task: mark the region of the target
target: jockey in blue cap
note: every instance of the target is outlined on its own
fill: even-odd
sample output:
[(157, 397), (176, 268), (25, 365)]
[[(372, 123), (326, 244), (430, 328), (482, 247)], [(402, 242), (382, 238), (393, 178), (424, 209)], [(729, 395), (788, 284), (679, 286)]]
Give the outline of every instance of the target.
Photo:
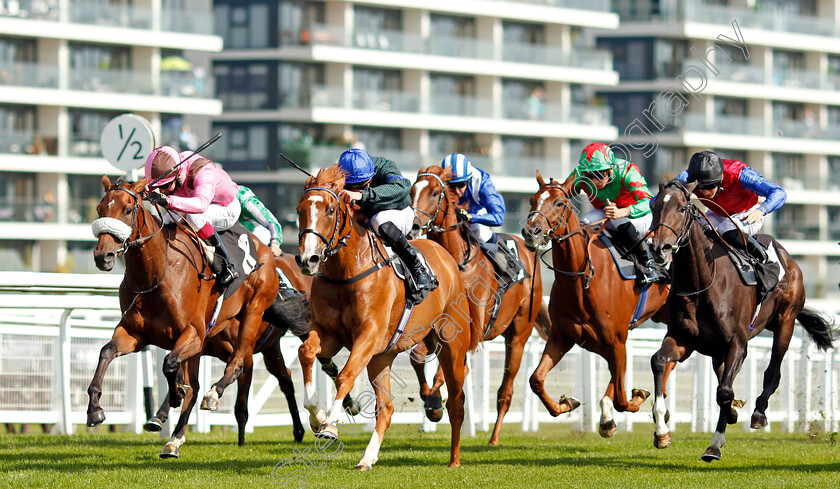
[(359, 149), (350, 149), (341, 154), (337, 165), (346, 173), (344, 189), (340, 193), (341, 198), (347, 202), (357, 204), (361, 212), (369, 218), (370, 227), (406, 264), (411, 269), (414, 284), (410, 284), (407, 300), (417, 304), (432, 290), (438, 287), (436, 279), (432, 278), (417, 257), (417, 251), (405, 237), (413, 225), (414, 215), (409, 194), (411, 181), (402, 176), (394, 161), (379, 157), (371, 157), (366, 151)]
[(507, 257), (505, 253), (497, 253), (499, 247), (496, 241), (496, 234), (489, 228), (500, 226), (504, 223), (506, 208), (504, 199), (496, 189), (488, 173), (478, 168), (474, 167), (465, 155), (458, 153), (454, 153), (445, 157), (441, 164), (442, 168), (450, 170), (453, 176), (447, 183), (449, 188), (454, 192), (458, 199), (458, 205), (467, 207), (458, 209), (459, 218), (467, 222), (474, 235), (479, 237), (479, 245), (485, 253), (490, 257), (500, 274), (504, 275), (507, 268)]

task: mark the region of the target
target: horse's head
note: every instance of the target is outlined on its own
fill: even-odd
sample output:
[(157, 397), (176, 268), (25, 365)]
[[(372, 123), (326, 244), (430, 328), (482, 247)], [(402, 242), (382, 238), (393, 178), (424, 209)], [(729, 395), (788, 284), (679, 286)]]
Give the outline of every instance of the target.
[(689, 227), (693, 220), (693, 214), (696, 210), (690, 202), (690, 197), (695, 186), (696, 182), (687, 185), (676, 179), (667, 183), (663, 181), (659, 183), (659, 192), (652, 206), (652, 229), (656, 230), (652, 241), (655, 261), (661, 265), (667, 264), (686, 238), (688, 234)]
[(126, 242), (138, 233), (138, 219), (142, 209), (142, 205), (140, 193), (144, 190), (147, 180), (142, 180), (136, 183), (125, 182), (120, 178), (112, 184), (107, 176), (103, 176), (101, 181), (105, 194), (97, 207), (98, 217), (92, 224), (93, 235), (98, 239), (94, 252), (94, 260), (98, 269), (105, 271), (109, 271), (113, 269), (117, 256), (125, 251)]
[(571, 199), (571, 181), (560, 183), (551, 179), (546, 183), (538, 169), (537, 174), (537, 181), (540, 189), (530, 198), (530, 211), (522, 229), (522, 234), (527, 248), (532, 251), (536, 250), (539, 246), (546, 244), (555, 236), (565, 231), (569, 226), (569, 219), (576, 219)]
[(298, 264), (305, 275), (313, 275), (317, 273), (320, 263), (334, 254), (344, 245), (349, 233), (341, 235), (343, 229), (353, 226), (349, 221), (351, 217), (348, 207), (341, 199), (339, 193), (344, 187), (344, 172), (336, 165), (319, 171), (317, 175), (307, 180), (304, 192), (297, 208), (299, 227), (299, 251)]
[(446, 183), (453, 177), (450, 168), (444, 169), (438, 166), (433, 166), (428, 168), (421, 168), (416, 181), (410, 190), (410, 194), (415, 214), (414, 224), (409, 235), (409, 239), (415, 239), (428, 232), (432, 226), (439, 228), (443, 227), (445, 217), (451, 204), (455, 202), (455, 196), (448, 190)]

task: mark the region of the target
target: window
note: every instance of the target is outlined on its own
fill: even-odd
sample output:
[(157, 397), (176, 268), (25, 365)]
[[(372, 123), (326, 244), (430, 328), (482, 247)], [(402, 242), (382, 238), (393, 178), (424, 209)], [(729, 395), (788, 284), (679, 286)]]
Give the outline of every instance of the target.
[[(6, 172), (0, 172), (0, 222), (12, 222), (35, 221), (32, 211), (35, 200), (35, 175), (30, 173)], [(1, 247), (4, 240), (0, 240)]]
[(243, 171), (264, 171), (270, 168), (269, 156), (270, 152), (269, 141), (270, 125), (254, 124), (214, 124), (214, 132), (222, 132), (226, 136), (214, 144), (214, 159), (223, 164), (226, 170)]
[(829, 156), (827, 161), (828, 165), (827, 190), (837, 191), (840, 190), (840, 156)]
[(229, 4), (216, 3), (214, 10), (216, 25), (216, 32), (223, 37), (225, 48), (249, 48), (270, 47), (269, 33), (271, 29), (271, 20), (268, 3), (259, 3), (255, 2), (243, 5), (235, 1)]
[(355, 30), (362, 32), (402, 31), (402, 19), (400, 10), (355, 6), (354, 8)]
[(71, 122), (71, 137), (70, 152), (71, 156), (101, 157), (100, 138), (102, 132), (106, 124), (113, 118), (120, 114), (120, 112), (102, 111), (90, 111), (75, 109), (70, 109), (69, 114)]
[[(36, 111), (34, 106), (22, 105), (12, 105), (0, 104), (0, 153), (38, 153), (43, 152), (35, 147)], [(46, 148), (39, 148), (46, 152)]]
[(324, 73), (323, 66), (319, 65), (300, 63), (291, 63), (281, 62), (278, 67), (278, 75), (279, 85), (278, 94), (280, 107), (309, 107), (311, 103), (312, 88), (324, 85)]
[(806, 218), (805, 205), (787, 204), (774, 212), (774, 230), (777, 238), (782, 239), (811, 240), (815, 240), (819, 239), (819, 225), (808, 223)]
[(375, 156), (379, 153), (389, 150), (392, 151), (400, 151), (402, 148), (401, 130), (396, 129), (356, 126), (352, 127), (357, 141), (363, 144), (369, 153)]
[(32, 62), (36, 61), (36, 43), (34, 39), (4, 37), (0, 37), (0, 62), (6, 63), (15, 62)]
[(545, 115), (546, 94), (542, 83), (537, 82), (507, 79), (502, 81), (502, 110), (504, 118), (519, 119), (542, 119)]
[(613, 66), (622, 81), (635, 80), (653, 79), (655, 74), (662, 77), (662, 73), (655, 73), (654, 66), (658, 69), (665, 69), (659, 66), (666, 62), (654, 63), (654, 44), (651, 38), (610, 39), (599, 39), (598, 48), (609, 50), (613, 53)]
[(476, 57), (474, 40), (475, 36), (475, 21), (471, 18), (431, 14), (431, 36), (430, 41), (432, 54), (448, 56), (471, 57)]
[(741, 99), (722, 97), (715, 97), (714, 104), (715, 102), (715, 111), (717, 115), (726, 116), (747, 116), (747, 102), (745, 99)]
[(354, 107), (362, 109), (375, 110), (398, 110), (402, 107), (399, 100), (402, 86), (402, 72), (394, 70), (382, 70), (362, 68), (354, 68)]
[(69, 47), (70, 49), (70, 62), (71, 68), (92, 70), (126, 70), (130, 69), (131, 63), (131, 55), (130, 48), (126, 46), (102, 45), (92, 45), (75, 43), (71, 43)]
[(305, 44), (310, 43), (313, 26), (323, 23), (325, 19), (324, 4), (320, 2), (296, 1), (284, 1), (279, 1), (278, 12), (278, 27), (279, 37), (278, 42), (280, 46)]
[(226, 109), (233, 110), (247, 110), (264, 109), (276, 107), (276, 102), (273, 92), (274, 85), (272, 73), (272, 64), (266, 63), (222, 63), (216, 62), (213, 67), (216, 80), (218, 93)]
[(434, 155), (447, 155), (453, 153), (459, 153), (468, 154), (472, 152), (476, 147), (474, 135), (470, 134), (461, 133), (429, 132), (430, 148), (430, 152)]
[(827, 239), (832, 241), (836, 241), (840, 240), (840, 207), (829, 206), (831, 207), (826, 207), (828, 220), (828, 235)]
[(517, 43), (543, 45), (545, 44), (545, 34), (543, 25), (512, 22), (508, 21), (503, 21), (504, 40), (505, 44), (510, 43)]
[(543, 170), (546, 168), (545, 153), (545, 147), (543, 139), (539, 138), (515, 137), (502, 137), (503, 152), (502, 175), (511, 176), (534, 177), (537, 169)]
[(68, 175), (68, 185), (70, 197), (70, 205), (68, 211), (68, 219), (70, 224), (80, 224), (93, 222), (98, 216), (96, 207), (101, 199), (103, 191), (101, 183), (101, 176), (81, 175)]
[[(326, 167), (336, 162), (339, 155), (337, 150), (323, 146), (324, 135), (323, 126), (281, 123), (278, 127), (277, 138), (279, 151), (297, 163), (305, 168)], [(285, 162), (277, 164), (283, 166)]]
[(469, 116), (477, 115), (476, 101), (474, 97), (475, 93), (475, 79), (471, 76), (462, 76), (438, 74), (431, 74), (430, 79), (432, 95), (431, 99), (432, 111), (438, 114), (445, 114)]

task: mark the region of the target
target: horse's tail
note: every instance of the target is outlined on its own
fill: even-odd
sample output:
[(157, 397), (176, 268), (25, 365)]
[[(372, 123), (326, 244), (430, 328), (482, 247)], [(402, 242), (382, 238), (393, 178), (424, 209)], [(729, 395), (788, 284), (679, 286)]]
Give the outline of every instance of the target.
[(310, 322), (310, 304), (308, 299), (302, 294), (295, 294), (284, 299), (279, 296), (275, 298), (274, 303), (263, 313), (263, 319), (277, 328), (286, 331), (291, 331), (295, 336), (308, 335)]
[(541, 305), (536, 318), (535, 323), (538, 332), (541, 338), (547, 341), (551, 330), (552, 324), (547, 304), (543, 301), (541, 301)]
[(833, 347), (833, 342), (835, 338), (834, 320), (828, 320), (816, 310), (806, 307), (795, 317), (811, 337), (819, 350), (826, 350)]

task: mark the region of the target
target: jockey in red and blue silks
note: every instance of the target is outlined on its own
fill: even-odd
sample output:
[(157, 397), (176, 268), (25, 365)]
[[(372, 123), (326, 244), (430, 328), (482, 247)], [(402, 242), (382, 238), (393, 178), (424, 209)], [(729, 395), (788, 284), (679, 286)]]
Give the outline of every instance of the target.
[[(739, 228), (747, 237), (746, 251), (763, 262), (767, 259), (764, 249), (753, 237), (761, 229), (766, 215), (780, 208), (786, 202), (786, 193), (782, 187), (768, 180), (748, 165), (738, 160), (721, 159), (717, 154), (711, 151), (702, 151), (693, 155), (688, 168), (676, 177), (686, 183), (698, 182), (693, 193), (699, 197), (713, 201), (706, 205), (709, 209), (706, 215), (713, 226), (730, 245), (743, 249), (744, 245)], [(762, 204), (757, 203), (759, 196), (766, 198)], [(733, 220), (726, 218), (727, 213)]]

